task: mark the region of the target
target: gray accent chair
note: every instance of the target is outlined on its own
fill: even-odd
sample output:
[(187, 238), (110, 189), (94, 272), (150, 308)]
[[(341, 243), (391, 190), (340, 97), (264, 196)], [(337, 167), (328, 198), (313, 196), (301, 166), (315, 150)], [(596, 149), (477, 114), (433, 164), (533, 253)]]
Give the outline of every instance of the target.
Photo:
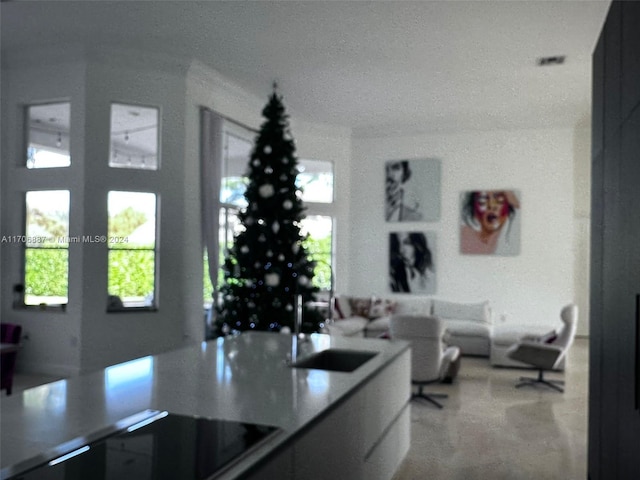
[(418, 392), (413, 394), (411, 398), (423, 398), (439, 408), (443, 407), (441, 403), (435, 398), (445, 398), (449, 395), (436, 393), (424, 393), (423, 386), (442, 381), (449, 370), (450, 365), (460, 357), (460, 349), (454, 346), (448, 347), (443, 340), (445, 329), (443, 322), (438, 317), (422, 315), (393, 315), (390, 321), (390, 335), (392, 339), (402, 339), (410, 342), (412, 351), (411, 359), (412, 367), (412, 384), (418, 386)]
[(525, 337), (508, 349), (507, 356), (512, 359), (522, 362), (538, 370), (537, 378), (527, 377), (522, 377), (516, 387), (542, 385), (552, 388), (560, 392), (565, 392), (561, 385), (565, 384), (563, 380), (557, 380), (545, 379), (544, 372), (555, 369), (565, 357), (575, 338), (578, 316), (578, 309), (576, 305), (570, 304), (562, 308), (560, 316), (563, 325), (558, 332), (554, 331), (537, 338)]

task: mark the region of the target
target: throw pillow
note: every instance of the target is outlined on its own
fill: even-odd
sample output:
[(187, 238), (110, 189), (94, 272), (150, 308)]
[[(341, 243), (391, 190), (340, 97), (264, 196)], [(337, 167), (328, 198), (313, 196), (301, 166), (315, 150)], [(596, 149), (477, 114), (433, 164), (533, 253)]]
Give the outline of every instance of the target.
[(346, 318), (342, 306), (342, 304), (339, 297), (335, 297), (333, 303), (333, 318), (336, 319), (342, 319)]
[(371, 305), (371, 298), (365, 298), (353, 297), (349, 299), (349, 303), (351, 308), (351, 314), (354, 316), (358, 316), (366, 318), (369, 318), (369, 314)]
[(392, 315), (395, 311), (397, 303), (394, 301), (386, 299), (376, 298), (374, 297), (371, 301), (371, 306), (369, 312), (369, 318), (372, 320), (378, 318)]

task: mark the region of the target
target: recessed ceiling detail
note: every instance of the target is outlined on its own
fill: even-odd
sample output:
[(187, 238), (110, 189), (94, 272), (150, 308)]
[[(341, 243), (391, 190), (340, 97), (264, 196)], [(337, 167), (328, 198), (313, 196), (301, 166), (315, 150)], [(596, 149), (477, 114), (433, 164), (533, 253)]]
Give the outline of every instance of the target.
[(538, 66), (556, 66), (564, 64), (566, 57), (565, 55), (558, 55), (554, 56), (539, 57), (536, 61)]

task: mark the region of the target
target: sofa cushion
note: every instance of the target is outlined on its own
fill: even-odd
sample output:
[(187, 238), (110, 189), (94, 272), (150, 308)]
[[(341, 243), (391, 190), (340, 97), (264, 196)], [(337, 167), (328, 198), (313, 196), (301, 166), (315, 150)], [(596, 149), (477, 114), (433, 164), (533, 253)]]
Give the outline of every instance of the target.
[(351, 316), (351, 311), (349, 303), (349, 297), (342, 295), (337, 295), (334, 297), (333, 308), (334, 306), (333, 317), (335, 319), (342, 319), (347, 318)]
[(349, 297), (349, 303), (351, 312), (350, 316), (354, 316), (363, 317), (367, 319), (369, 318), (372, 301), (371, 302), (371, 297), (364, 298), (360, 297)]
[(390, 322), (391, 316), (385, 316), (381, 317), (371, 320), (366, 326), (366, 330), (369, 331), (383, 332), (389, 329)]
[(490, 338), (491, 334), (491, 326), (485, 323), (465, 320), (445, 320), (444, 323), (446, 329), (450, 336), (456, 336), (479, 337)]
[(381, 317), (387, 317), (393, 314), (396, 308), (397, 302), (388, 299), (384, 299), (373, 297), (371, 301), (369, 312), (369, 319), (374, 320)]
[(329, 324), (325, 327), (331, 335), (336, 335), (353, 336), (363, 331), (368, 322), (367, 318), (357, 317), (351, 317), (351, 318), (339, 320)]
[(428, 298), (414, 298), (406, 297), (397, 302), (394, 313), (398, 314), (409, 315), (429, 315), (431, 310), (431, 300)]
[(458, 303), (445, 301), (434, 299), (432, 302), (432, 314), (445, 320), (449, 319), (456, 320), (463, 320), (472, 321), (480, 323), (491, 324), (491, 311), (488, 301), (472, 304)]

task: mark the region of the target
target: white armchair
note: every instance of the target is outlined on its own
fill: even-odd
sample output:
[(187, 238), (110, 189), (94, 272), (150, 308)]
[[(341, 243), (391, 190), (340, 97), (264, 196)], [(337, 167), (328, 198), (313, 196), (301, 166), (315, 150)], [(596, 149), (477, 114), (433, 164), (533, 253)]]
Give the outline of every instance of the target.
[(538, 378), (522, 377), (516, 388), (529, 385), (542, 384), (562, 392), (565, 390), (559, 386), (565, 383), (561, 380), (550, 380), (544, 378), (544, 371), (554, 369), (563, 360), (574, 340), (577, 326), (578, 310), (577, 305), (569, 304), (562, 309), (560, 315), (563, 325), (559, 331), (554, 331), (539, 338), (529, 338), (525, 337), (508, 349), (507, 357), (530, 365), (538, 370)]
[(412, 384), (418, 385), (418, 392), (413, 394), (412, 398), (422, 398), (432, 403), (439, 408), (443, 406), (434, 398), (446, 398), (447, 394), (424, 393), (422, 389), (425, 385), (443, 380), (447, 374), (450, 365), (458, 359), (461, 350), (457, 347), (447, 347), (442, 340), (445, 330), (443, 323), (438, 317), (422, 315), (393, 315), (390, 322), (390, 334), (392, 339), (400, 339), (410, 341), (412, 350)]

